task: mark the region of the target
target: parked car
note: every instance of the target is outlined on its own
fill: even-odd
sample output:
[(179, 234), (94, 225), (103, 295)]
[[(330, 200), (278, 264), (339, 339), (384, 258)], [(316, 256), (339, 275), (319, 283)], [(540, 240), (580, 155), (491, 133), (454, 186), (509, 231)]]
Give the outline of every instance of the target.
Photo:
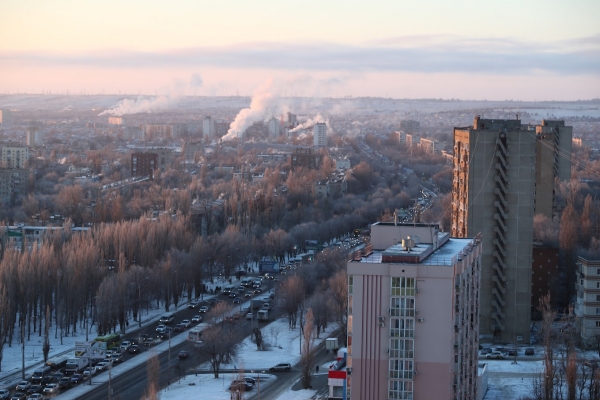
[(513, 349), (509, 349), (507, 353), (508, 356), (517, 356), (518, 354), (518, 349), (512, 348)]
[(289, 363), (280, 363), (268, 369), (271, 371), (287, 371), (291, 370), (291, 364)]
[(82, 374), (76, 373), (72, 375), (70, 379), (72, 384), (77, 384), (81, 382), (82, 382), (83, 378), (84, 378)]
[(481, 355), (485, 355), (491, 353), (492, 351), (493, 350), (489, 347), (482, 347), (481, 351)]
[(180, 359), (187, 359), (190, 355), (189, 351), (183, 350), (179, 352), (178, 357)]
[(191, 323), (198, 323), (202, 322), (202, 317), (199, 315), (194, 315), (191, 321), (193, 322)]
[(237, 391), (248, 391), (252, 390), (252, 385), (244, 381), (235, 381), (230, 385), (229, 390), (234, 392)]
[(58, 383), (59, 388), (64, 389), (66, 389), (71, 388), (72, 384), (70, 378), (68, 377), (63, 377)]
[(243, 379), (248, 383), (253, 384), (251, 385), (256, 385), (257, 382), (256, 379), (249, 377), (244, 377)]
[(534, 348), (529, 347), (531, 348), (525, 348), (525, 352), (524, 354), (528, 356), (532, 356), (536, 353), (535, 352)]
[(17, 383), (15, 390), (25, 392), (31, 387), (31, 383), (28, 381), (20, 381), (18, 385)]
[(496, 351), (486, 354), (486, 359), (503, 359), (505, 358), (505, 354), (497, 351)]
[(132, 354), (136, 354), (140, 352), (140, 349), (138, 345), (131, 345), (128, 350), (129, 353)]
[(58, 384), (52, 383), (50, 384), (48, 384), (43, 390), (44, 397), (45, 396), (50, 396), (58, 394), (59, 390)]
[(204, 305), (200, 307), (198, 311), (201, 313), (205, 313), (208, 312), (209, 308), (207, 305)]

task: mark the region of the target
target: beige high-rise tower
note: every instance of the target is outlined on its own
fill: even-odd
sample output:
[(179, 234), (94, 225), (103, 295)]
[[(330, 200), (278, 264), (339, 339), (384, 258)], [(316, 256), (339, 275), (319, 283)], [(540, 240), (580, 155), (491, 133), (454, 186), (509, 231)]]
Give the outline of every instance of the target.
[(531, 281), (533, 218), (535, 212), (552, 215), (553, 185), (555, 176), (563, 178), (571, 168), (567, 157), (559, 157), (570, 153), (572, 128), (565, 126), (563, 121), (545, 121), (538, 127), (522, 126), (520, 120), (494, 120), (475, 117), (473, 127), (454, 128), (454, 157), (452, 219), (452, 237), (465, 238), (481, 232), (483, 237), (480, 315), (480, 334), (492, 335), (503, 342), (529, 342), (531, 306)]

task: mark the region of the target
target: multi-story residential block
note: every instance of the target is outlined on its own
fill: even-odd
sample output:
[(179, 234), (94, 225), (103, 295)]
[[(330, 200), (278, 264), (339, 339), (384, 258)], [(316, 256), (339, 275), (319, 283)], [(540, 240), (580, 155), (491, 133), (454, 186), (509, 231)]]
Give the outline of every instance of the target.
[(328, 146), (327, 145), (327, 127), (325, 123), (316, 123), (313, 128), (313, 143), (314, 147), (320, 148)]
[(559, 276), (559, 249), (555, 247), (545, 246), (540, 243), (534, 243), (532, 257), (532, 273), (531, 304), (532, 316), (538, 312), (540, 298), (550, 293), (552, 299), (558, 298)]
[(340, 158), (336, 158), (335, 161), (335, 166), (336, 170), (342, 171), (343, 170), (349, 170), (351, 167), (351, 163), (348, 157), (342, 157)]
[(154, 176), (154, 172), (158, 167), (158, 154), (154, 153), (143, 153), (140, 152), (136, 153), (131, 153), (131, 175), (135, 177), (136, 176), (150, 176), (152, 179)]
[(188, 141), (184, 143), (183, 149), (183, 153), (185, 161), (192, 161), (197, 162), (199, 157), (200, 152), (203, 150), (204, 146), (201, 140), (195, 140), (193, 141)]
[[(541, 145), (545, 154), (547, 145), (539, 142), (549, 140), (550, 131), (563, 128), (561, 124), (543, 121), (540, 135), (534, 130), (522, 125), (520, 120), (494, 120), (475, 117), (473, 126), (454, 129), (452, 228), (452, 237), (468, 237), (481, 231), (484, 239), (480, 333), (507, 342), (529, 342), (530, 325), (532, 305), (532, 279), (533, 218), (537, 198), (553, 198), (553, 186), (536, 183), (548, 174), (560, 177), (562, 173), (555, 172), (556, 168), (567, 169), (566, 163), (555, 161), (555, 157), (565, 156), (564, 151), (570, 151), (570, 136), (568, 150), (559, 148), (565, 139), (552, 136), (553, 156), (546, 154), (539, 158), (536, 151)], [(564, 129), (566, 138), (569, 133)]]
[(543, 120), (541, 125), (535, 126), (535, 131), (537, 139), (536, 148), (536, 182), (535, 213), (545, 215), (552, 220), (553, 212), (554, 188), (555, 178), (562, 180), (569, 180), (571, 176), (571, 164), (570, 157), (572, 150), (572, 126), (565, 126), (565, 121), (549, 121)]
[(42, 131), (35, 127), (32, 127), (27, 129), (26, 136), (26, 145), (29, 147), (39, 147), (43, 146), (43, 135)]
[(482, 245), (481, 234), (469, 239), (451, 238), (449, 233), (440, 232), (437, 225), (419, 224), (378, 223), (371, 225), (371, 243), (373, 251), (369, 256), (355, 257), (347, 264), (349, 299), (347, 373), (348, 398), (364, 400), (399, 399), (479, 399), (484, 395), (478, 389), (478, 346), (480, 280)]
[(12, 111), (10, 110), (4, 109), (0, 109), (0, 125), (8, 126), (13, 125), (14, 121)]
[(418, 133), (420, 130), (420, 123), (419, 121), (409, 120), (404, 120), (400, 121), (400, 129), (402, 132), (411, 134)]
[(0, 169), (0, 203), (9, 206), (14, 206), (19, 198), (27, 195), (29, 176), (29, 169), (9, 168), (7, 169)]
[(22, 169), (27, 167), (29, 155), (27, 147), (20, 144), (14, 143), (0, 143), (0, 168), (12, 168)]
[(320, 154), (313, 153), (312, 148), (297, 148), (292, 151), (291, 157), (291, 167), (293, 171), (301, 167), (309, 169), (317, 169), (321, 167), (323, 156)]
[(216, 136), (216, 128), (215, 121), (212, 117), (208, 116), (207, 116), (203, 119), (202, 123), (203, 131), (203, 137), (206, 138), (212, 138)]
[(585, 257), (579, 256), (577, 263), (577, 301), (575, 309), (579, 331), (584, 343), (589, 345), (591, 340), (595, 348), (597, 345), (597, 338), (600, 334), (600, 257), (593, 259), (589, 259)]
[(125, 118), (120, 116), (109, 116), (108, 119), (108, 124), (111, 125), (125, 125)]
[(435, 140), (431, 140), (423, 138), (421, 138), (419, 143), (419, 147), (425, 152), (430, 154), (434, 154), (435, 152), (440, 150), (436, 147), (437, 143)]

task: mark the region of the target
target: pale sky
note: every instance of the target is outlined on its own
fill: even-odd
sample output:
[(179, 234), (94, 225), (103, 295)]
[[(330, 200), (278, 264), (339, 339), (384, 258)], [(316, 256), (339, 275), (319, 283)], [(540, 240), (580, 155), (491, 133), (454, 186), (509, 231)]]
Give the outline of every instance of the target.
[(473, 99), (574, 100), (600, 97), (600, 0), (454, 0), (361, 0), (244, 1), (232, 0), (158, 1), (104, 0), (9, 1), (1, 0), (0, 10), (0, 93), (30, 92), (121, 93), (223, 95), (249, 95), (267, 79), (275, 79), (284, 94), (311, 96), (380, 96), (400, 98), (431, 97)]

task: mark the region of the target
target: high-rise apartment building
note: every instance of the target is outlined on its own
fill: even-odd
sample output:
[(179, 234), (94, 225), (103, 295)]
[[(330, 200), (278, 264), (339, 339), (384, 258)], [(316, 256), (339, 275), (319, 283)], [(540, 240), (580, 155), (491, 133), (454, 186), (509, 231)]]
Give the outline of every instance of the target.
[(12, 111), (10, 110), (4, 109), (0, 109), (0, 125), (8, 126), (13, 124), (14, 123)]
[(131, 153), (131, 176), (150, 176), (152, 180), (154, 176), (154, 172), (158, 167), (158, 154), (154, 153), (144, 152), (145, 153), (140, 152), (136, 153)]
[(0, 168), (13, 168), (22, 169), (26, 167), (28, 162), (29, 155), (27, 147), (21, 144), (13, 143), (0, 143)]
[(314, 136), (313, 141), (314, 147), (320, 148), (328, 146), (327, 145), (327, 127), (325, 123), (316, 123), (313, 128), (313, 134)]
[(553, 216), (553, 202), (554, 198), (553, 193), (555, 178), (562, 180), (569, 180), (571, 176), (571, 163), (570, 158), (572, 150), (572, 126), (565, 126), (565, 121), (549, 121), (543, 120), (541, 125), (535, 126), (535, 132), (538, 139), (536, 149), (536, 186), (535, 209), (535, 214), (543, 214), (552, 220)]
[[(567, 165), (554, 159), (570, 149), (570, 137), (568, 150), (559, 148), (567, 140), (559, 135), (570, 136), (569, 130), (561, 123), (544, 121), (541, 126), (534, 129), (522, 125), (520, 120), (493, 120), (476, 117), (473, 126), (454, 129), (452, 228), (452, 237), (468, 237), (481, 231), (484, 239), (482, 261), (480, 323), (480, 333), (507, 342), (529, 342), (531, 309), (531, 276), (533, 233), (533, 219), (538, 199), (538, 209), (552, 210), (553, 188), (551, 184), (536, 184), (537, 179), (545, 179), (549, 176), (562, 176)], [(550, 140), (550, 129), (557, 132)], [(551, 203), (545, 204), (546, 198)]]
[(349, 299), (347, 373), (348, 398), (364, 400), (399, 399), (411, 400), (426, 399), (475, 399), (483, 397), (478, 392), (478, 375), (479, 281), (482, 247), (480, 234), (472, 239), (453, 239), (448, 232), (440, 232), (437, 225), (417, 224), (375, 223), (371, 228), (372, 255), (355, 258), (347, 264)]
[(41, 131), (37, 128), (36, 127), (32, 127), (27, 130), (26, 135), (26, 145), (29, 147), (39, 147), (43, 146), (43, 135)]
[(216, 132), (215, 121), (212, 117), (208, 116), (203, 119), (202, 128), (203, 126), (203, 134), (204, 138), (212, 138), (216, 136)]

